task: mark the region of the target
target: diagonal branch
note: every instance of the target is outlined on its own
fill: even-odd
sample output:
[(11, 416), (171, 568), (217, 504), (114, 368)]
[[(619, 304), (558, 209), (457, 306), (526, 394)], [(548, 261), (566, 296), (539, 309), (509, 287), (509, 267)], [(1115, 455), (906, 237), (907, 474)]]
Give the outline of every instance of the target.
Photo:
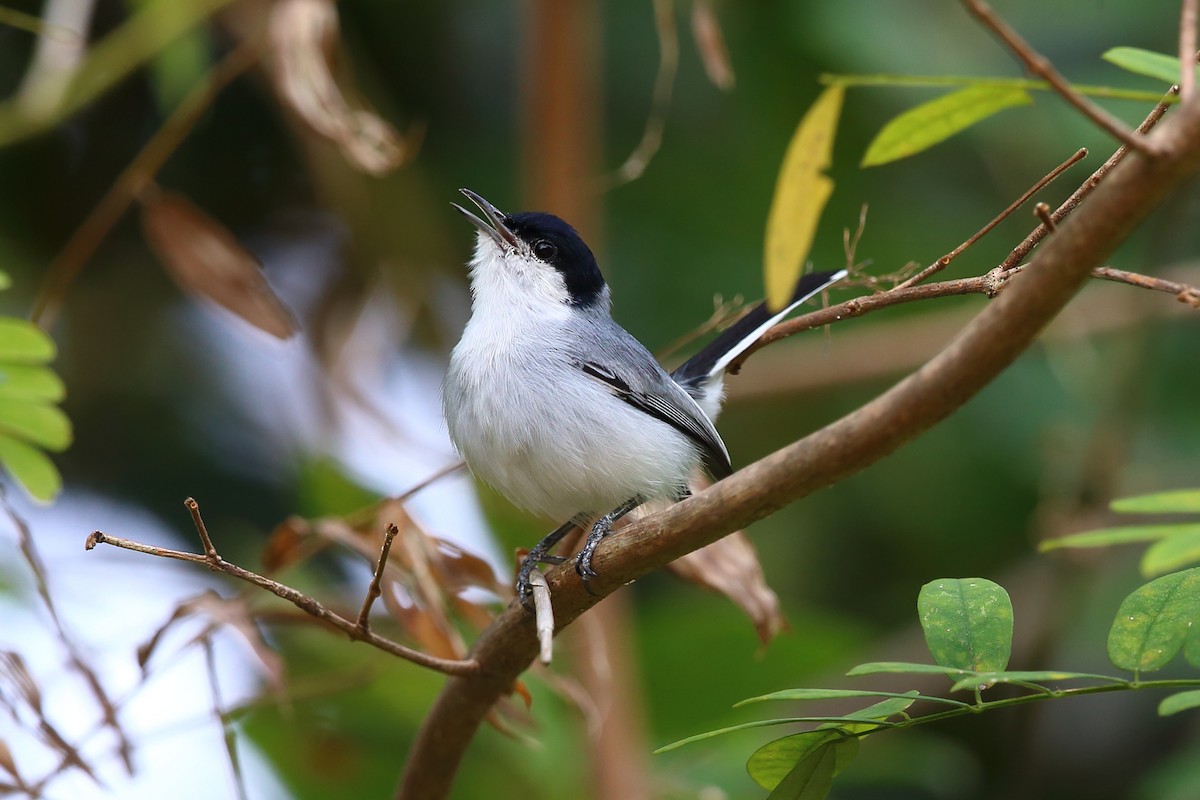
[[(977, 316), (939, 355), (875, 400), (821, 430), (770, 455), (667, 510), (636, 521), (597, 549), (595, 563), (599, 575), (589, 586), (597, 594), (589, 595), (570, 566), (559, 566), (547, 574), (560, 631), (615, 589), (878, 461), (952, 413), (996, 377), (1026, 349), (1092, 273), (1168, 193), (1200, 169), (1200, 104), (1190, 103), (1149, 137), (1157, 158), (1125, 158), (1082, 206), (1040, 248), (1031, 267)], [(477, 640), (471, 654), (480, 666), (476, 676), (450, 678), (427, 718), (409, 756), (397, 797), (401, 800), (435, 800), (446, 797), (460, 761), (481, 720), (538, 653), (533, 618), (518, 604), (511, 604)]]
[(1130, 149), (1139, 151), (1144, 155), (1155, 155), (1145, 139), (1130, 129), (1118, 119), (1077, 91), (1054, 67), (1049, 60), (1032, 49), (1026, 41), (1004, 21), (998, 17), (989, 5), (982, 0), (962, 0), (968, 11), (995, 34), (1026, 66), (1031, 72), (1047, 81), (1062, 97), (1099, 127)]

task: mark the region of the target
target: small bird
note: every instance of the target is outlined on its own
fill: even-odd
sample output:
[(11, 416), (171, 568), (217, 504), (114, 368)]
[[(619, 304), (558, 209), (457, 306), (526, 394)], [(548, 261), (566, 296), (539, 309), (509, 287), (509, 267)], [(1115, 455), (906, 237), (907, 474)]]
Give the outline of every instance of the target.
[(537, 212), (505, 214), (475, 192), (465, 188), (460, 191), (478, 207), (483, 217), (453, 203), (478, 229), (475, 253), (469, 265), (473, 312), (453, 352), (444, 382), (443, 409), (451, 439), (473, 473), (522, 509), (567, 522), (546, 536), (522, 561), (517, 580), (518, 597), (527, 606), (531, 595), (530, 576), (535, 564), (563, 561), (549, 552), (572, 528), (590, 529), (575, 566), (585, 583), (596, 575), (591, 564), (594, 550), (618, 519), (647, 501), (677, 501), (689, 495), (689, 478), (698, 465), (718, 480), (732, 473), (729, 454), (713, 423), (723, 401), (723, 374), (730, 362), (794, 307), (846, 275), (846, 271), (811, 273), (801, 278), (790, 306), (775, 314), (760, 303), (670, 375), (641, 343), (611, 318), (611, 293), (588, 246), (571, 226), (552, 214)]

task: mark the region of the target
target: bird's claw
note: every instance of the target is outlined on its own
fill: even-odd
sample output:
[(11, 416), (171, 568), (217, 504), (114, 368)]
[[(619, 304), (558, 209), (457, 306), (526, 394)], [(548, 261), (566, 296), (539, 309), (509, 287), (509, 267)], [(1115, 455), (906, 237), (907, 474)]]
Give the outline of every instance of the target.
[(593, 568), (591, 564), (594, 546), (590, 546), (583, 549), (577, 558), (575, 568), (582, 581), (584, 587), (587, 592), (592, 595), (597, 594), (592, 589), (590, 583), (591, 580), (599, 575)]
[(533, 591), (531, 577), (532, 572), (541, 558), (532, 552), (522, 560), (516, 584), (517, 597), (523, 607), (530, 612), (534, 612)]

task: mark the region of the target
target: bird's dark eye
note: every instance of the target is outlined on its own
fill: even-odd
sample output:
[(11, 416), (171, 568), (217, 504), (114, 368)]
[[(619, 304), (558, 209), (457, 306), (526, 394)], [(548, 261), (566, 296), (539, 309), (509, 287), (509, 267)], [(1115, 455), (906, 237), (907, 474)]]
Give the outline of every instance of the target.
[(544, 261), (548, 261), (557, 255), (558, 249), (553, 243), (545, 239), (539, 239), (533, 243), (532, 248), (533, 254), (540, 259)]

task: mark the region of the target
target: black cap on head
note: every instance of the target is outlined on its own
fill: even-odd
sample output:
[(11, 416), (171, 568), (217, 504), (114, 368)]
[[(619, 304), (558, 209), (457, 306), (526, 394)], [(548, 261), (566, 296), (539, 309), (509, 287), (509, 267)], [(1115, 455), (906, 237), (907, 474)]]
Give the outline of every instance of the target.
[(505, 226), (520, 239), (528, 245), (534, 256), (556, 269), (562, 275), (573, 305), (586, 306), (596, 302), (604, 288), (605, 282), (591, 250), (573, 227), (558, 217), (548, 213), (538, 212), (521, 212), (508, 215), (504, 218)]

